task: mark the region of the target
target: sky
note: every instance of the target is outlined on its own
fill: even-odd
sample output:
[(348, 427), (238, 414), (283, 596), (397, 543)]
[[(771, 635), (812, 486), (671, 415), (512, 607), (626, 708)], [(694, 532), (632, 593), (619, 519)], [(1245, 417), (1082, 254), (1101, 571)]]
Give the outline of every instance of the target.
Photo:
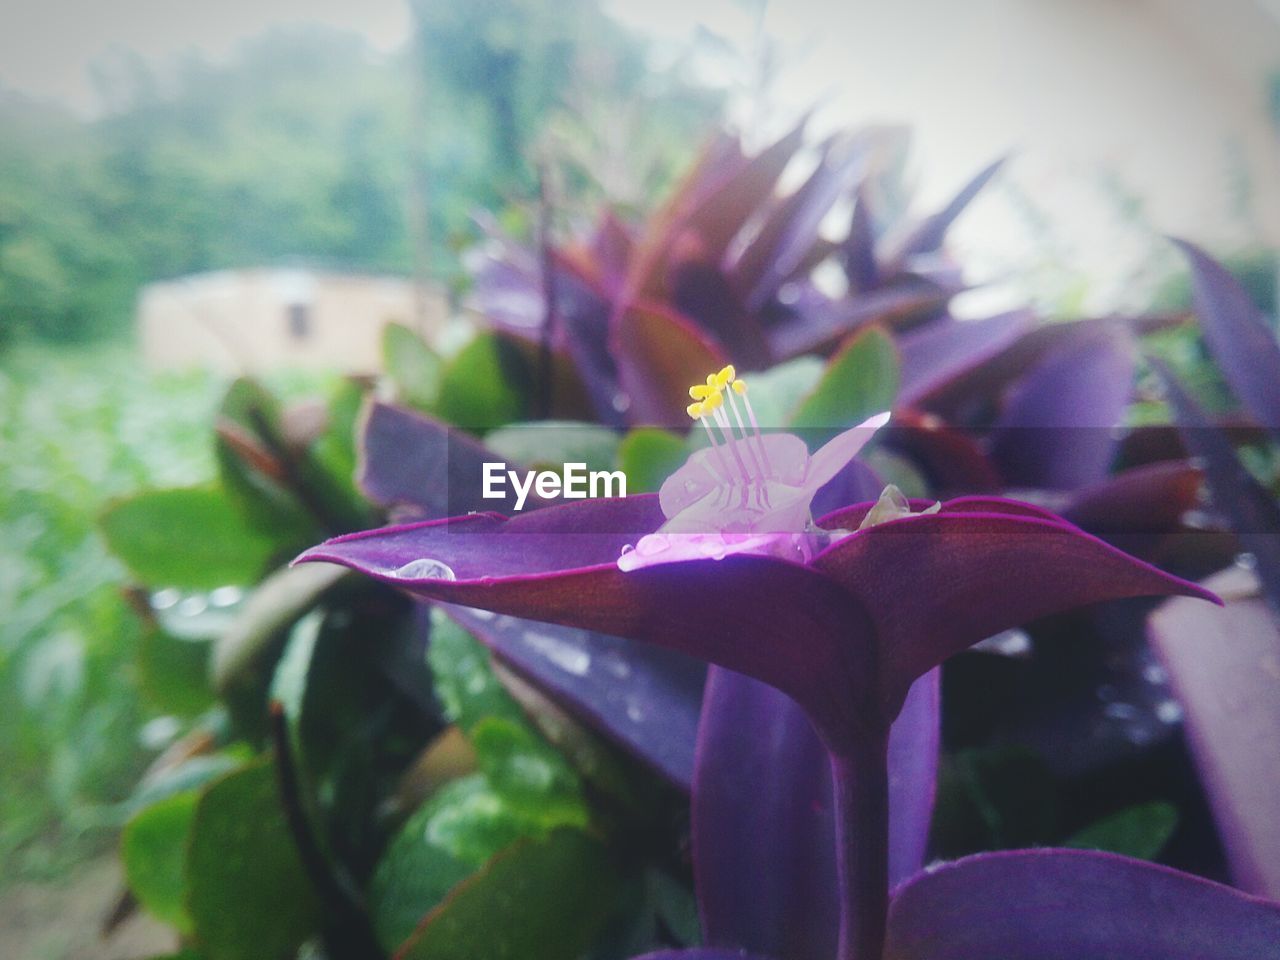
[(409, 33), (409, 12), (404, 0), (225, 0), (216, 3), (185, 0), (0, 0), (0, 86), (25, 94), (66, 104), (82, 115), (92, 115), (99, 107), (92, 80), (92, 65), (127, 49), (158, 65), (194, 52), (214, 61), (225, 59), (237, 44), (272, 27), (315, 22), (361, 33), (377, 51), (391, 51), (404, 43)]

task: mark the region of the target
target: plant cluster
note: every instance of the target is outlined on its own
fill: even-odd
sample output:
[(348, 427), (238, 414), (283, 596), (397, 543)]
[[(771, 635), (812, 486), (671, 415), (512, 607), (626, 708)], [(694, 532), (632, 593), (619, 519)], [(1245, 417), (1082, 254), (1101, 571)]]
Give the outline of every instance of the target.
[[(178, 638), (181, 622), (150, 604), (150, 631), (171, 654), (168, 692), (189, 705), (185, 730), (141, 781), (121, 846), (129, 888), (141, 907), (173, 925), (194, 957), (464, 957), (868, 960), (997, 957), (1268, 957), (1280, 937), (1280, 851), (1266, 796), (1280, 774), (1260, 735), (1277, 721), (1275, 689), (1260, 678), (1279, 647), (1273, 613), (1243, 585), (1181, 580), (1230, 566), (1243, 548), (1267, 590), (1274, 576), (1275, 463), (1264, 452), (1280, 358), (1274, 335), (1227, 273), (1191, 247), (1200, 330), (1242, 412), (1235, 436), (1250, 446), (1243, 462), (1155, 352), (1195, 337), (1186, 315), (1041, 322), (1025, 311), (962, 322), (948, 311), (962, 276), (944, 252), (945, 231), (997, 169), (984, 170), (940, 213), (908, 220), (893, 203), (893, 131), (838, 135), (806, 151), (801, 127), (753, 156), (719, 135), (650, 218), (607, 212), (577, 241), (524, 247), (495, 230), (473, 260), (479, 333), (445, 357), (400, 326), (386, 329), (384, 381), (345, 384), (326, 405), (286, 405), (248, 380), (231, 388), (217, 417), (218, 486), (154, 491), (112, 505), (102, 520), (107, 539), (147, 592), (253, 585), (231, 625), (210, 638)], [(630, 497), (513, 508), (481, 496), (482, 465), (491, 462), (624, 471)], [(1183, 709), (1224, 845), (1196, 844), (1198, 789), (1152, 776), (1183, 769), (1174, 732)], [(1205, 646), (1206, 623), (1237, 644), (1238, 663)], [(1152, 598), (1172, 596), (1150, 621), (1157, 662), (1143, 640)], [(791, 191), (779, 187), (793, 162), (810, 168)], [(1205, 478), (1222, 515), (1199, 500)]]

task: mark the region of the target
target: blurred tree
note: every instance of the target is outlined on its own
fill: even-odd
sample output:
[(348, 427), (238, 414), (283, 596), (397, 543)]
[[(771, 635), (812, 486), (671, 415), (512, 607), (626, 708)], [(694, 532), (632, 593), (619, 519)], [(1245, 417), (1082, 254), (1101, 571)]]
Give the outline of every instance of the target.
[[(533, 151), (554, 152), (566, 170), (567, 192), (593, 198), (618, 184), (618, 151), (658, 171), (673, 172), (718, 107), (717, 99), (667, 75), (647, 71), (644, 46), (606, 18), (593, 0), (569, 0), (552, 8), (532, 0), (416, 0), (417, 40), (406, 55), (378, 57), (359, 36), (313, 26), (276, 30), (244, 45), (230, 62), (217, 66), (193, 57), (164, 72), (127, 53), (99, 65), (94, 74), (107, 113), (92, 123), (0, 92), (0, 338), (80, 339), (126, 330), (139, 284), (188, 273), (297, 259), (368, 271), (459, 277), (456, 249), (475, 233), (470, 219), (479, 207), (494, 210), (535, 195)], [(591, 118), (610, 115), (607, 104), (627, 105), (632, 122), (603, 138)], [(663, 185), (664, 177), (644, 170), (624, 202)]]

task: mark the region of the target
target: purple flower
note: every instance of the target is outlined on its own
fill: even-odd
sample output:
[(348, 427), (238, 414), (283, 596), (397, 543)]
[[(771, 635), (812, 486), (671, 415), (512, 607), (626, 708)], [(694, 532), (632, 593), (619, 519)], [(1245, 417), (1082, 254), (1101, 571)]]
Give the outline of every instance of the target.
[[(688, 412), (705, 423), (715, 445), (693, 456), (664, 494), (554, 506), (510, 519), (487, 513), (369, 531), (331, 540), (306, 552), (298, 560), (341, 563), (417, 596), (646, 641), (689, 654), (777, 687), (803, 708), (829, 755), (835, 803), (836, 865), (840, 891), (840, 960), (881, 956), (888, 912), (888, 736), (913, 682), (945, 659), (992, 634), (1082, 604), (1133, 596), (1182, 594), (1216, 600), (1210, 593), (1126, 555), (1039, 507), (993, 498), (954, 499), (927, 515), (898, 515), (930, 504), (857, 504), (810, 522), (809, 503), (821, 477), (845, 464), (883, 419), (877, 418), (840, 436), (811, 457), (799, 439), (779, 434), (766, 443), (721, 395), (733, 390), (730, 370), (712, 378)], [(651, 535), (695, 539), (644, 545)], [(618, 560), (632, 543), (641, 561)]]
[(633, 549), (625, 549), (617, 564), (624, 572), (660, 563), (709, 558), (718, 560), (733, 554), (754, 554), (808, 562), (834, 535), (814, 525), (809, 506), (818, 491), (838, 473), (891, 417), (886, 411), (836, 436), (811, 457), (802, 440), (792, 434), (763, 434), (749, 400), (746, 382), (738, 378), (732, 364), (689, 389), (694, 401), (686, 411), (704, 427), (710, 446), (696, 452), (662, 484), (658, 499), (666, 521), (656, 532), (643, 536)]

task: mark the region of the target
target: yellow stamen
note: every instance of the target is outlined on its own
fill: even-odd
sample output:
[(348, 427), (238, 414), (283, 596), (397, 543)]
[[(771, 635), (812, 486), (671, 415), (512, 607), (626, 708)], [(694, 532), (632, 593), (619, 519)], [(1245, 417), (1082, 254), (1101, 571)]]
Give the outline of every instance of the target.
[(739, 395), (744, 395), (747, 391), (747, 385), (746, 381), (739, 379), (734, 379), (732, 382), (732, 387), (735, 393)]
[(736, 376), (736, 371), (734, 366), (731, 364), (722, 368), (718, 373), (714, 375), (714, 381), (715, 387), (719, 390), (723, 390), (726, 386), (734, 381)]
[(686, 407), (686, 411), (690, 418), (696, 420), (701, 418), (704, 414), (703, 404), (699, 402), (695, 402), (690, 404)]
[(695, 400), (704, 400), (714, 392), (712, 388), (704, 384), (695, 384), (689, 388), (689, 396)]
[(723, 406), (724, 401), (722, 393), (716, 392), (709, 395), (702, 403), (704, 410), (708, 412), (713, 412)]

